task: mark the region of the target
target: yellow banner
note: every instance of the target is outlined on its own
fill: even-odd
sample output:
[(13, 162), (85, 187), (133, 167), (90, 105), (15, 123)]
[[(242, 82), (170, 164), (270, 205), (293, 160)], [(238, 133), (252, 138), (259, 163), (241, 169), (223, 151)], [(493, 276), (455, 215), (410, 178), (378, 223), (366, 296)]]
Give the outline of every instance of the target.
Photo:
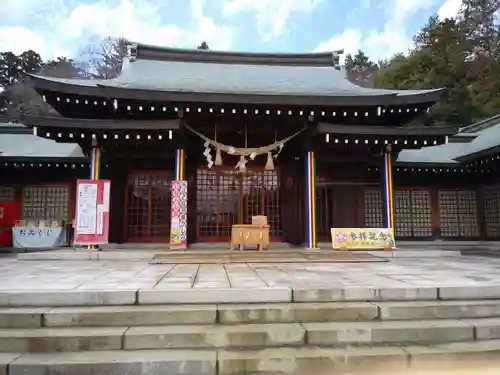
[(334, 249), (339, 250), (371, 249), (375, 249), (392, 250), (395, 246), (395, 242), (393, 229), (389, 228), (331, 228), (332, 244)]

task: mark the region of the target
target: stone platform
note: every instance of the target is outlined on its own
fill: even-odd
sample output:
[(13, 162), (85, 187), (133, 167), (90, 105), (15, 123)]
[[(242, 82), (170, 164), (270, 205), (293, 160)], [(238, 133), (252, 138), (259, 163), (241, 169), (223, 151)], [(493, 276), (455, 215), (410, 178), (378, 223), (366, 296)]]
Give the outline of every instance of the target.
[(353, 286), (384, 287), (434, 287), (500, 285), (500, 259), (494, 258), (464, 257), (426, 258), (393, 258), (390, 262), (350, 263), (297, 263), (255, 264), (251, 263), (233, 264), (151, 264), (147, 261), (138, 261), (134, 262), (113, 260), (96, 262), (82, 261), (19, 261), (14, 258), (0, 258), (0, 290), (51, 290), (90, 289), (98, 290), (155, 289), (187, 289), (240, 288), (245, 289), (308, 286), (327, 288)]
[(161, 250), (146, 248), (132, 248), (123, 249), (104, 249), (100, 251), (81, 249), (65, 249), (38, 251), (17, 254), (18, 260), (41, 261), (81, 261), (85, 260), (118, 261), (155, 261), (173, 264), (182, 262), (187, 263), (243, 263), (248, 262), (263, 263), (286, 262), (290, 263), (313, 262), (373, 262), (386, 260), (392, 258), (422, 258), (461, 257), (460, 251), (452, 250), (414, 250), (400, 249), (392, 251), (356, 251), (350, 252), (327, 250), (307, 250), (300, 248), (273, 249), (268, 251), (258, 252), (254, 250), (246, 250), (242, 251), (236, 250), (231, 251), (223, 248), (216, 249), (212, 248), (204, 249), (189, 249), (182, 251)]
[[(119, 375), (208, 374), (212, 375), (277, 374), (384, 374), (405, 375), (408, 368), (412, 375), (491, 375), (500, 373), (500, 268), (500, 260), (471, 257), (452, 258), (395, 258), (388, 262), (353, 263), (197, 264), (152, 264), (148, 262), (104, 261), (50, 261), (40, 262), (0, 259), (0, 374), (17, 375)], [(453, 369), (451, 373), (414, 371), (429, 369)]]
[(301, 250), (277, 251), (273, 250), (265, 251), (250, 250), (234, 251), (191, 251), (187, 250), (180, 252), (173, 252), (159, 253), (154, 256), (153, 262), (164, 264), (221, 264), (244, 263), (256, 263), (260, 264), (267, 263), (355, 263), (378, 262), (384, 262), (388, 261), (388, 257), (378, 257), (365, 252), (341, 251), (323, 251)]

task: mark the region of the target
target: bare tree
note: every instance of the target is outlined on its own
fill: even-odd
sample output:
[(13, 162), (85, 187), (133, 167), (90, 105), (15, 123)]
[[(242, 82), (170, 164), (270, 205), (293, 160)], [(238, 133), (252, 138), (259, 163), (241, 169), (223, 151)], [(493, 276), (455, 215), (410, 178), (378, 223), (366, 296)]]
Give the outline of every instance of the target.
[(44, 64), (39, 73), (41, 75), (58, 78), (80, 78), (85, 77), (85, 73), (77, 64), (74, 60), (66, 57), (58, 57), (58, 58), (48, 62), (44, 63)]
[(87, 74), (88, 74), (89, 78), (108, 79), (117, 77), (121, 72), (123, 59), (127, 56), (129, 42), (123, 38), (113, 38), (109, 37), (99, 42), (90, 44), (87, 49), (82, 55)]

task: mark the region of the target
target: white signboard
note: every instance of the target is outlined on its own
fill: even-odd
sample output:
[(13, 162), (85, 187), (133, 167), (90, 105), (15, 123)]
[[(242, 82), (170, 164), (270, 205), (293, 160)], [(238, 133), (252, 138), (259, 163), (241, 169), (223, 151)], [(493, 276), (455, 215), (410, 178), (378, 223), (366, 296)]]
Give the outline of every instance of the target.
[(76, 227), (76, 231), (81, 234), (96, 234), (97, 224), (97, 196), (98, 186), (93, 183), (86, 184), (81, 182), (78, 186), (78, 204), (77, 209), (78, 211)]

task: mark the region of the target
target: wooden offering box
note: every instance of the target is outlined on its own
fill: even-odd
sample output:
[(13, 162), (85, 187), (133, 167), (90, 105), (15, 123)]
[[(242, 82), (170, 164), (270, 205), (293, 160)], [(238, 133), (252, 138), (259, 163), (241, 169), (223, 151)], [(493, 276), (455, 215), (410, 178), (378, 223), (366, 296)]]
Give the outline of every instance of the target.
[(238, 224), (232, 226), (231, 239), (231, 243), (230, 247), (232, 251), (235, 245), (239, 245), (241, 251), (245, 245), (257, 245), (260, 252), (266, 247), (269, 242), (269, 225), (249, 224)]

